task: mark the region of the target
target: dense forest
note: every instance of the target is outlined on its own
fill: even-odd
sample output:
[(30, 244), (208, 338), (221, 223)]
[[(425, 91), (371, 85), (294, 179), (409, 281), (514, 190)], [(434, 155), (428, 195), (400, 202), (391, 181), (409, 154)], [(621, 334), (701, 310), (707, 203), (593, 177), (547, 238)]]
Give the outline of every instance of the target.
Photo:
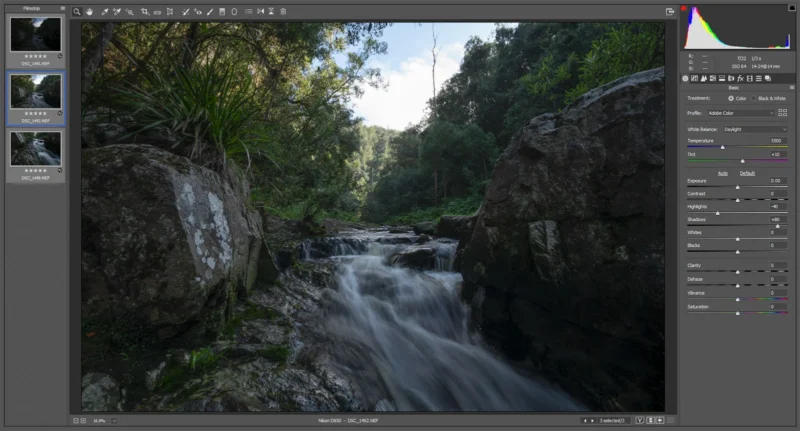
[[(253, 202), (283, 216), (313, 220), (324, 216), (380, 223), (432, 219), (443, 213), (467, 214), (477, 209), (494, 162), (511, 137), (526, 121), (539, 114), (560, 110), (589, 89), (625, 75), (663, 65), (663, 27), (659, 24), (522, 23), (515, 27), (498, 26), (492, 41), (475, 37), (467, 43), (460, 69), (431, 100), (421, 122), (400, 132), (362, 125), (349, 106), (365, 86), (385, 86), (379, 70), (368, 67), (370, 60), (392, 48), (379, 40), (386, 24), (374, 23), (232, 24), (126, 23), (104, 25), (84, 24), (84, 114), (89, 113), (88, 122), (112, 122), (107, 116), (95, 116), (98, 107), (119, 114), (136, 112), (134, 123), (124, 124), (128, 133), (169, 137), (165, 146), (214, 169), (229, 168), (248, 178)], [(344, 52), (348, 63), (340, 65), (333, 59)]]
[[(376, 67), (393, 50), (390, 23), (190, 22), (82, 23), (81, 114), (81, 331), (81, 387), (83, 411), (306, 411), (541, 411), (664, 411), (664, 37), (661, 23), (540, 23), (498, 24), (489, 38), (472, 37), (457, 44), (458, 58), (444, 77), (436, 65), (443, 48), (437, 39), (438, 23), (408, 24), (400, 41), (424, 34), (413, 49), (432, 56), (414, 85), (422, 91), (412, 106), (394, 92), (375, 107), (395, 116), (402, 105), (416, 120), (400, 131), (371, 124), (359, 102), (392, 86), (394, 67)], [(17, 146), (46, 157), (47, 140), (19, 135)], [(32, 94), (29, 82), (18, 95)]]

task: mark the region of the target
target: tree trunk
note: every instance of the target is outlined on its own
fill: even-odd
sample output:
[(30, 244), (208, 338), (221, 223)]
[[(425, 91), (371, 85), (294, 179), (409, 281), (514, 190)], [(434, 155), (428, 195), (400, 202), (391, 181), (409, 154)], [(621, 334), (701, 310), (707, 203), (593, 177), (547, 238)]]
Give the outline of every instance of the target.
[(105, 48), (111, 40), (113, 35), (113, 29), (116, 23), (103, 23), (100, 29), (100, 33), (95, 39), (90, 42), (82, 59), (82, 68), (81, 73), (82, 89), (81, 100), (85, 103), (87, 93), (92, 84), (94, 72), (99, 68), (102, 63)]
[(192, 22), (189, 26), (185, 35), (182, 47), (181, 62), (182, 66), (187, 69), (191, 68), (195, 59), (195, 52), (198, 44), (199, 28), (199, 22)]
[(434, 28), (434, 24), (432, 22), (432, 34), (433, 38), (432, 57), (432, 75), (433, 97), (431, 100), (431, 116), (434, 121), (436, 117), (435, 106), (436, 91), (435, 78), (435, 68), (437, 59), (437, 55), (436, 50), (437, 39)]
[(438, 206), (438, 167), (434, 172), (434, 206)]
[(442, 191), (441, 200), (442, 203), (446, 201), (447, 197), (447, 175), (445, 170), (442, 175), (441, 186)]
[(160, 32), (156, 40), (152, 45), (151, 48), (144, 58), (141, 61), (139, 65), (133, 74), (131, 80), (134, 81), (138, 75), (144, 72), (148, 67), (151, 59), (157, 50), (166, 38), (166, 34), (175, 26), (176, 22), (171, 22)]

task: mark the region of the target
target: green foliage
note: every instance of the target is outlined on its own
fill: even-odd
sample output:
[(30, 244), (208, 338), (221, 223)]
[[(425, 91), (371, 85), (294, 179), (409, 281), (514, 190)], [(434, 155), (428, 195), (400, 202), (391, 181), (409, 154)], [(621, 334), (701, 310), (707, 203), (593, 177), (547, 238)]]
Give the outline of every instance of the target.
[(191, 351), (188, 364), (188, 368), (192, 371), (200, 371), (204, 372), (214, 366), (218, 362), (222, 355), (216, 354), (209, 346), (201, 349)]
[[(568, 105), (589, 90), (627, 75), (664, 65), (664, 36), (663, 25), (654, 23), (626, 23), (607, 26), (607, 30), (603, 32), (602, 36), (592, 41), (590, 50), (580, 58), (572, 52), (563, 63), (556, 65), (552, 55), (546, 56), (541, 62), (537, 71), (523, 77), (522, 81), (526, 84), (531, 94), (535, 96), (547, 97), (552, 101), (556, 101), (556, 91), (563, 92), (563, 103)], [(570, 82), (573, 71), (577, 72), (578, 82)]]
[[(429, 102), (429, 118), (390, 140), (390, 157), (378, 182), (367, 196), (361, 216), (366, 220), (377, 222), (408, 223), (435, 219), (444, 211), (442, 202), (449, 202), (453, 199), (472, 199), (477, 202), (483, 194), (495, 160), (523, 125), (538, 115), (559, 110), (590, 89), (629, 74), (663, 65), (663, 23), (521, 23), (514, 28), (498, 25), (492, 41), (474, 37), (467, 42), (460, 70), (444, 83), (441, 90)], [(469, 205), (470, 211), (478, 205)]]
[[(466, 199), (478, 200), (488, 182), (494, 162), (520, 127), (537, 115), (560, 110), (588, 90), (630, 73), (663, 65), (663, 23), (521, 23), (515, 27), (499, 25), (491, 39), (470, 38), (459, 69), (428, 103), (428, 117), (401, 132), (363, 126), (351, 110), (352, 102), (368, 87), (381, 88), (384, 84), (380, 71), (369, 66), (371, 57), (387, 52), (387, 44), (379, 40), (386, 23), (162, 23), (118, 23), (101, 65), (85, 90), (87, 113), (97, 109), (134, 119), (133, 140), (144, 135), (167, 150), (193, 158), (196, 162), (246, 178), (252, 206), (304, 222), (312, 233), (321, 231), (320, 219), (331, 218), (377, 222), (434, 216), (451, 202)], [(83, 23), (83, 50), (100, 34), (100, 27), (94, 23)]]
[(558, 66), (554, 65), (554, 58), (552, 54), (545, 56), (541, 61), (538, 69), (536, 73), (523, 76), (520, 81), (528, 87), (531, 94), (535, 96), (544, 97), (553, 102), (557, 99), (558, 95), (551, 90), (566, 83), (572, 76), (571, 70), (572, 70), (576, 57), (574, 53), (570, 53), (566, 62)]
[(209, 347), (205, 347), (196, 350), (192, 350), (188, 355), (188, 359), (184, 362), (183, 358), (173, 358), (169, 361), (161, 375), (155, 383), (155, 390), (162, 392), (172, 392), (179, 391), (182, 393), (191, 393), (196, 386), (200, 383), (197, 379), (202, 379), (210, 372), (218, 366), (225, 358), (224, 354), (215, 352)]
[(482, 197), (475, 195), (449, 200), (438, 207), (429, 207), (420, 209), (388, 219), (386, 224), (393, 225), (409, 225), (428, 221), (437, 222), (442, 215), (471, 215), (475, 213), (481, 205)]
[(245, 309), (239, 316), (241, 319), (246, 321), (267, 319), (271, 320), (276, 318), (279, 316), (277, 312), (271, 309), (266, 307), (262, 307), (252, 303), (247, 302)]
[(26, 96), (33, 92), (35, 88), (31, 75), (16, 75), (12, 74), (10, 82), (11, 98), (12, 104), (18, 104), (25, 101), (26, 97), (22, 96), (23, 92)]
[(222, 332), (229, 338), (234, 336), (236, 329), (242, 326), (245, 321), (260, 320), (274, 320), (280, 317), (279, 313), (270, 308), (259, 306), (251, 302), (247, 302), (244, 310), (236, 315), (228, 321)]
[[(368, 195), (363, 211), (364, 220), (377, 222), (407, 220), (419, 221), (427, 217), (440, 215), (445, 206), (441, 206), (442, 201), (461, 198), (475, 199), (482, 194), (490, 175), (492, 163), (499, 154), (494, 136), (486, 133), (475, 124), (459, 125), (444, 121), (437, 121), (429, 125), (422, 133), (412, 129), (405, 131), (389, 142), (394, 163), (381, 179), (374, 190)], [(410, 212), (408, 220), (398, 216)]]
[(228, 159), (233, 160), (242, 167), (249, 168), (254, 158), (267, 155), (267, 136), (265, 128), (255, 120), (259, 111), (253, 100), (253, 83), (248, 71), (229, 66), (218, 71), (214, 63), (189, 69), (175, 68), (170, 74), (153, 72), (151, 86), (134, 86), (130, 89), (120, 88), (119, 92), (123, 97), (122, 102), (128, 106), (138, 126), (134, 134), (148, 132), (169, 138), (171, 149), (189, 157), (200, 164), (217, 168), (223, 167)]
[[(122, 139), (154, 144), (220, 171), (230, 171), (247, 180), (243, 191), (251, 197), (251, 205), (266, 208), (300, 208), (302, 216), (311, 219), (327, 214), (357, 214), (367, 188), (359, 189), (360, 165), (355, 163), (362, 148), (359, 132), (359, 120), (352, 112), (350, 102), (368, 87), (381, 87), (380, 70), (369, 67), (369, 59), (386, 51), (387, 45), (379, 40), (386, 23), (254, 23), (118, 23), (114, 28), (112, 41), (105, 50), (101, 67), (92, 76), (91, 85), (85, 85), (85, 114), (113, 111), (112, 118), (103, 114), (103, 123), (133, 118), (131, 134)], [(100, 25), (85, 22), (82, 26), (82, 49), (87, 50), (100, 32)]]

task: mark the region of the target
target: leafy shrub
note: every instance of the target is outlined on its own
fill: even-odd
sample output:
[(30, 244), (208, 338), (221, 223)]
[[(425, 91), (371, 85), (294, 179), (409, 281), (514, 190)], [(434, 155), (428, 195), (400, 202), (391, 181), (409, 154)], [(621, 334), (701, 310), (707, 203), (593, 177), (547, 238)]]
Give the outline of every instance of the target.
[(248, 171), (256, 157), (268, 157), (267, 129), (256, 118), (260, 111), (259, 105), (254, 100), (253, 82), (249, 72), (245, 69), (229, 66), (218, 71), (213, 62), (208, 64), (188, 69), (176, 67), (168, 74), (157, 72), (150, 74), (150, 87), (134, 86), (129, 89), (118, 89), (123, 103), (131, 112), (138, 126), (133, 134), (154, 133), (168, 138), (170, 144), (168, 150), (187, 156), (197, 163), (220, 170), (227, 168), (227, 160), (233, 160), (239, 166)]

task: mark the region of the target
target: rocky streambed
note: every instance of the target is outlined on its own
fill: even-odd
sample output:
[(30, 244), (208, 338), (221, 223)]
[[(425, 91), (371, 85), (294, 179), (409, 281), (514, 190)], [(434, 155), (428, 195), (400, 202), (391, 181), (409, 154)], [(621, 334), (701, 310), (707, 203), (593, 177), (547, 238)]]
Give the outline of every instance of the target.
[(218, 339), (208, 345), (129, 354), (129, 364), (118, 358), (83, 376), (84, 410), (189, 411), (543, 411), (582, 410), (581, 406), (559, 391), (522, 375), (484, 347), (471, 324), (468, 308), (460, 298), (461, 275), (452, 270), (457, 242), (451, 239), (379, 229), (341, 232), (336, 236), (307, 239), (293, 245), (295, 258), (270, 285), (257, 284), (248, 297), (237, 301), (234, 316)]

